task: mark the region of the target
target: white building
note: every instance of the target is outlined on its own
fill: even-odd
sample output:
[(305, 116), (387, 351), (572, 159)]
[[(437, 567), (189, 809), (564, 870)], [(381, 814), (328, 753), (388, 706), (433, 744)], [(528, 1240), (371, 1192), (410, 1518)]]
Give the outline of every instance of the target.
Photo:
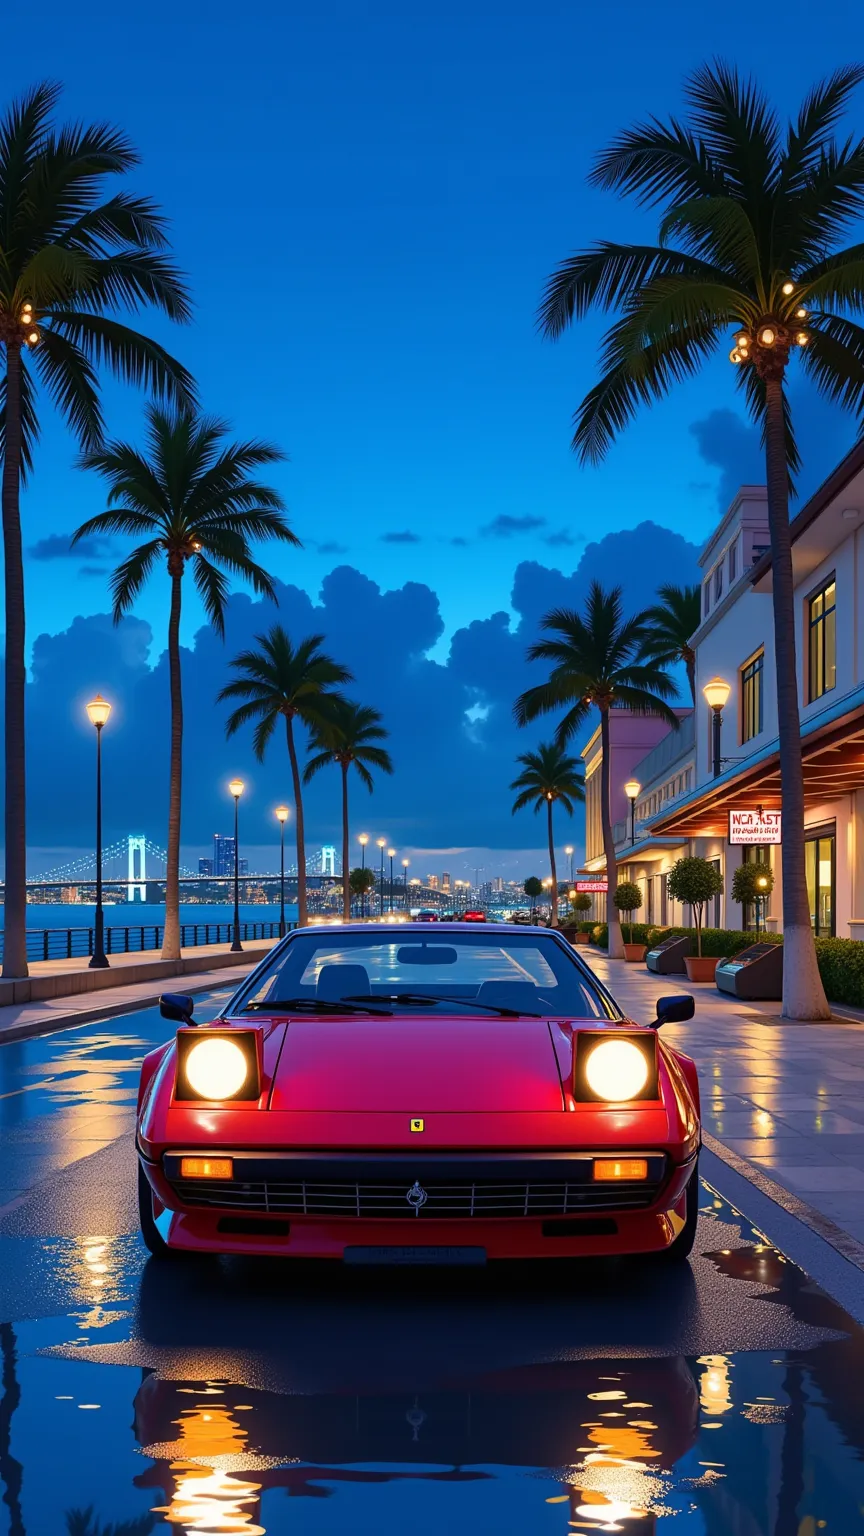
[[(665, 892), (665, 874), (678, 857), (690, 852), (718, 861), (726, 890), (706, 919), (712, 926), (751, 927), (754, 914), (741, 910), (729, 896), (734, 869), (743, 859), (759, 857), (774, 865), (775, 879), (769, 926), (782, 928), (781, 874), (782, 846), (752, 848), (729, 844), (729, 811), (780, 810), (780, 799), (770, 557), (766, 493), (762, 487), (745, 486), (702, 551), (702, 619), (692, 641), (696, 652), (696, 703), (692, 714), (631, 768), (639, 784), (632, 841), (629, 821), (620, 821), (615, 829), (619, 879), (632, 878), (643, 887), (643, 921), (681, 922)], [(798, 687), (805, 786), (806, 864), (812, 923), (817, 934), (864, 937), (864, 448), (861, 443), (843, 461), (792, 521)], [(731, 690), (722, 717), (720, 772), (715, 774), (711, 711), (701, 693), (707, 681), (721, 677)], [(595, 869), (604, 868), (602, 855), (592, 861)]]

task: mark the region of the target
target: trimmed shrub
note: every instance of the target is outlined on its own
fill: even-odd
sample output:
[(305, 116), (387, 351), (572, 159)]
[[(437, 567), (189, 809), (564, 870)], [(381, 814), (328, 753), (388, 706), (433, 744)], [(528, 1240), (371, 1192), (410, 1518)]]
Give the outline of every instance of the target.
[(632, 915), (634, 911), (640, 909), (643, 903), (641, 888), (633, 882), (626, 881), (618, 884), (613, 897), (614, 905), (619, 912), (629, 915), (631, 920), (629, 924), (630, 932), (630, 943), (638, 943), (643, 941), (633, 939), (633, 930)]
[[(757, 941), (754, 933), (737, 930), (702, 928), (702, 952), (704, 956), (721, 958), (735, 955)], [(677, 926), (661, 927), (634, 923), (634, 942), (642, 942), (651, 945), (661, 939), (677, 935), (686, 935), (695, 940), (697, 930), (693, 927)], [(592, 932), (592, 936), (599, 947), (608, 948), (608, 932), (605, 925), (598, 925)], [(758, 942), (773, 943), (782, 943), (782, 934), (760, 933)], [(854, 941), (817, 940), (817, 952), (820, 943), (853, 943)]]
[(846, 1004), (853, 1007), (864, 1007), (864, 943), (850, 939), (816, 937), (815, 944), (819, 969), (828, 999), (833, 1003)]
[(705, 906), (712, 897), (722, 894), (723, 884), (721, 875), (712, 862), (699, 857), (684, 857), (676, 861), (667, 878), (667, 892), (674, 900), (691, 907), (695, 921), (697, 956), (702, 957), (702, 931)]

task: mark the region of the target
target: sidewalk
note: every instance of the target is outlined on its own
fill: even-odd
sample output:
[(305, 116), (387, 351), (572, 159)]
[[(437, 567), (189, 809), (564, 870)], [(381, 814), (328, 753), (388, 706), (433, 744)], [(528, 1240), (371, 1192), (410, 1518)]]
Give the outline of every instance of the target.
[(720, 994), (712, 985), (691, 985), (685, 976), (653, 976), (643, 966), (610, 960), (592, 947), (580, 952), (601, 980), (606, 982), (622, 1009), (642, 1024), (653, 1020), (657, 997), (687, 991), (696, 998), (696, 1015), (692, 1023), (664, 1026), (662, 1037), (694, 1058), (700, 1071), (704, 1141), (709, 1148), (864, 1269), (864, 1022), (845, 1009), (828, 1024), (797, 1024), (780, 1021), (780, 1003), (744, 1003)]
[[(112, 954), (107, 968), (91, 969), (87, 955), (71, 959), (55, 959), (30, 963), (27, 978), (0, 979), (0, 1018), (13, 1005), (101, 992), (116, 986), (183, 976), (194, 971), (235, 965), (236, 959), (229, 943), (183, 948), (180, 961), (163, 961), (159, 949)], [(256, 963), (265, 956), (278, 940), (272, 939), (248, 940), (243, 947), (249, 963)], [(123, 973), (123, 984), (115, 980), (118, 972)]]
[(183, 951), (181, 963), (160, 961), (159, 952), (140, 952), (112, 957), (110, 970), (95, 973), (106, 982), (98, 991), (77, 989), (75, 984), (87, 962), (52, 961), (31, 965), (31, 975), (55, 974), (60, 984), (55, 995), (0, 1005), (0, 1044), (125, 1013), (156, 1003), (163, 991), (173, 990), (192, 993), (222, 986), (232, 987), (267, 954), (275, 941), (255, 940), (246, 945), (242, 955), (233, 954), (228, 945), (201, 946)]

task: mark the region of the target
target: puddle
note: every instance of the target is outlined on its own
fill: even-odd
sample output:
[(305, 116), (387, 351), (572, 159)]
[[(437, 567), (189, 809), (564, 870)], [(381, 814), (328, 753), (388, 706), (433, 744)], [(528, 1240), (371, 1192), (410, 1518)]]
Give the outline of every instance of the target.
[[(813, 1536), (864, 1530), (864, 1417), (860, 1410), (864, 1334), (833, 1301), (708, 1189), (693, 1274), (598, 1264), (571, 1271), (441, 1277), (365, 1276), (248, 1262), (143, 1268), (135, 1237), (56, 1238), (41, 1244), (41, 1261), (65, 1299), (63, 1313), (1, 1327), (0, 1530), (4, 1536), (108, 1536), (142, 1536), (149, 1530), (279, 1536), (359, 1536), (388, 1532), (561, 1536), (596, 1531), (753, 1536)], [(12, 1237), (3, 1244), (6, 1255), (34, 1240)]]

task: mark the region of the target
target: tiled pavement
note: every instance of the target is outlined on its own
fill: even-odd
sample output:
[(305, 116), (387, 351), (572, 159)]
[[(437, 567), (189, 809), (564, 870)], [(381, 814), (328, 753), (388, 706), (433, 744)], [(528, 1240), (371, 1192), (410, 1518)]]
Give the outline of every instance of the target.
[(864, 1019), (836, 1016), (830, 1024), (786, 1024), (779, 1019), (779, 1004), (743, 1003), (719, 994), (713, 986), (689, 984), (686, 977), (655, 977), (642, 966), (612, 960), (592, 949), (581, 952), (627, 1013), (640, 1023), (654, 1018), (656, 998), (675, 992), (691, 992), (696, 999), (696, 1017), (689, 1024), (664, 1026), (664, 1037), (696, 1059), (702, 1084), (703, 1122), (707, 1144), (719, 1143), (735, 1167), (740, 1158), (854, 1239), (864, 1249)]

